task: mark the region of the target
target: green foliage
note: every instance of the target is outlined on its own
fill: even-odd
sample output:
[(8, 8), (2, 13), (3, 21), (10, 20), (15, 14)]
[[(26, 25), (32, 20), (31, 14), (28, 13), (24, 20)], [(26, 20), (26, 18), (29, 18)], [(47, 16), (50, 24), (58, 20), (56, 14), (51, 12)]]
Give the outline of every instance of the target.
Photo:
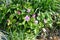
[(60, 8), (56, 5), (60, 3), (56, 0), (32, 0), (34, 1), (30, 1), (33, 6), (34, 9), (39, 8), (40, 11), (45, 12), (47, 10), (48, 11), (53, 10), (55, 11)]
[[(39, 33), (39, 32), (43, 27), (49, 27), (49, 28), (53, 28), (54, 26), (53, 25), (55, 25), (54, 22), (56, 22), (56, 27), (57, 25), (60, 26), (59, 24), (60, 24), (60, 14), (58, 14), (57, 10), (59, 10), (60, 5), (59, 7), (60, 4), (59, 1), (56, 0), (10, 0), (10, 3), (8, 4), (5, 1), (2, 1), (2, 2), (5, 2), (0, 5), (0, 27), (7, 31), (10, 33), (9, 38), (8, 38), (9, 40), (31, 40), (30, 36), (32, 36), (32, 38)], [(10, 39), (10, 38), (12, 38)], [(56, 12), (56, 13), (55, 13)], [(58, 14), (58, 15), (57, 14)], [(35, 16), (34, 15), (35, 15)], [(57, 15), (57, 16), (56, 15)], [(2, 25), (1, 25), (2, 24)], [(58, 27), (57, 27), (58, 28)], [(32, 39), (33, 40), (33, 39)]]

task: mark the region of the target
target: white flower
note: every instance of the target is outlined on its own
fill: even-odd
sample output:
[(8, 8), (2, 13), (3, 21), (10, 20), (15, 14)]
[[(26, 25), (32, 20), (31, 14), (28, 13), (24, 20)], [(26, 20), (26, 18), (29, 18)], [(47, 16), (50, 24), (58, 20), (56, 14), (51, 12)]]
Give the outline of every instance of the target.
[(33, 22), (36, 24), (38, 24), (38, 21), (36, 20)]
[(42, 28), (43, 32), (46, 32), (46, 29), (44, 28)]
[(47, 21), (48, 20), (44, 19), (44, 23), (47, 23)]

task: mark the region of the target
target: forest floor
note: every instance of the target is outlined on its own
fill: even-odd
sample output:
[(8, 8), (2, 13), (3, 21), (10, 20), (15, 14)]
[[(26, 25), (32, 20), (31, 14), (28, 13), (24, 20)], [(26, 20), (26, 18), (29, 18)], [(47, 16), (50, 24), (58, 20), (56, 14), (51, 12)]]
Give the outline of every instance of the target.
[(60, 40), (60, 29), (54, 29), (52, 30), (48, 28), (43, 28), (41, 32), (41, 34), (40, 32), (36, 38), (36, 40)]

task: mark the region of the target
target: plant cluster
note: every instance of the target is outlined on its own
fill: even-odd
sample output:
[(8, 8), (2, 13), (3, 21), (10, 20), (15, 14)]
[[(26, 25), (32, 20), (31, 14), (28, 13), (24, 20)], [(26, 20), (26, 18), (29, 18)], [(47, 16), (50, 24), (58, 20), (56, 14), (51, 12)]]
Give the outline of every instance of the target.
[[(0, 28), (7, 31), (8, 33), (9, 31), (9, 35), (10, 34), (8, 39), (11, 40), (35, 40), (31, 38), (33, 38), (39, 33), (41, 29), (46, 27), (51, 28), (56, 27), (54, 25), (58, 26), (57, 27), (57, 29), (60, 25), (59, 26), (60, 22), (60, 16), (59, 12), (60, 8), (59, 9), (60, 5), (59, 1), (60, 3), (60, 1), (54, 0), (8, 0), (10, 1), (6, 0), (2, 1), (2, 0), (0, 2)], [(57, 24), (54, 24), (55, 23)]]

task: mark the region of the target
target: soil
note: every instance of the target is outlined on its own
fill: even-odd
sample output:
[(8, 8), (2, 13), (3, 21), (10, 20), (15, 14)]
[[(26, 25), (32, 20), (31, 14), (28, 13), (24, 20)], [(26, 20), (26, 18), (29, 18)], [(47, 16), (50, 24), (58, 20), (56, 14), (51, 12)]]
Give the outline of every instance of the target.
[(36, 40), (60, 40), (60, 29), (54, 29), (56, 30), (52, 29), (52, 30), (48, 28), (43, 28), (39, 34), (38, 35), (37, 37), (36, 35)]

